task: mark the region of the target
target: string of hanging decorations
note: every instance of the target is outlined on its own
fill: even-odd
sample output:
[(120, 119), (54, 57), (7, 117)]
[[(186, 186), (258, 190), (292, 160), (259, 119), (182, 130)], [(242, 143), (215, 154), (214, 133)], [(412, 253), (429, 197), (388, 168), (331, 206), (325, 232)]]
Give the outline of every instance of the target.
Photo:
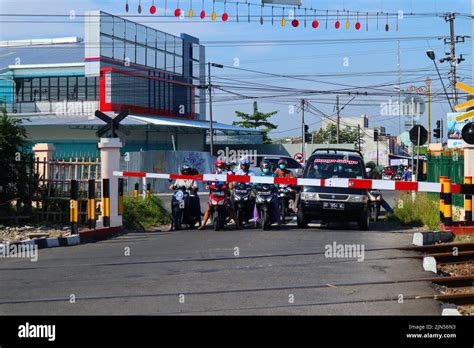
[[(293, 6), (271, 3), (255, 3), (248, 0), (239, 1), (231, 0), (150, 0), (149, 14), (158, 16), (158, 10), (155, 4), (159, 2), (163, 7), (161, 17), (194, 18), (195, 14), (193, 4), (199, 3), (200, 7), (199, 16), (200, 20), (220, 21), (225, 22), (231, 21), (238, 22), (258, 22), (262, 25), (267, 22), (274, 26), (277, 22), (284, 28), (289, 20), (292, 27), (299, 27), (302, 21), (304, 27), (310, 26), (316, 30), (323, 22), (325, 30), (331, 27), (337, 30), (342, 28), (349, 29), (353, 28), (358, 31), (365, 27), (366, 32), (373, 25), (376, 30), (384, 29), (387, 33), (391, 28), (398, 32), (399, 28), (399, 20), (403, 18), (403, 12), (376, 12), (344, 10), (326, 10), (297, 6)], [(125, 9), (127, 13), (131, 11), (130, 2), (137, 2), (137, 10), (139, 14), (145, 13), (141, 0), (126, 0)], [(187, 8), (187, 12), (180, 6), (184, 3)]]

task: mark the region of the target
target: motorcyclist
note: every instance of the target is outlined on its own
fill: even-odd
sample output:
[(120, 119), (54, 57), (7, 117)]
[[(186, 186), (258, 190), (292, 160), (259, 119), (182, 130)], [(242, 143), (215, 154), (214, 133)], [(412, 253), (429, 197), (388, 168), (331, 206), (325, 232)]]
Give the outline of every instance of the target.
[[(272, 166), (270, 162), (266, 160), (263, 160), (260, 165), (261, 172), (259, 176), (266, 176), (275, 177), (275, 175), (272, 171)], [(274, 195), (275, 196), (273, 201), (274, 203), (274, 220), (279, 226), (281, 225), (280, 212), (278, 201), (278, 197), (277, 190), (275, 190)], [(254, 210), (254, 222), (257, 223), (259, 219), (259, 213), (257, 209), (257, 205), (255, 203)], [(278, 185), (275, 185), (276, 188), (278, 188)]]
[(245, 157), (239, 160), (239, 168), (235, 173), (235, 175), (239, 175), (252, 176), (256, 174), (254, 172), (250, 170), (250, 164), (249, 160)]
[[(274, 173), (275, 173), (276, 177), (283, 178), (294, 178), (293, 172), (288, 169), (287, 170), (288, 163), (286, 159), (282, 158), (278, 161), (278, 167)], [(295, 206), (296, 194), (294, 190), (291, 190), (290, 195), (289, 206), (294, 212), (295, 210)]]
[[(175, 190), (178, 188), (183, 187), (187, 190), (191, 191), (192, 190), (196, 192), (191, 201), (192, 207), (191, 207), (193, 212), (196, 212), (199, 221), (201, 221), (201, 216), (200, 203), (199, 198), (197, 193), (198, 189), (198, 185), (196, 180), (190, 179), (177, 179), (173, 184), (169, 186), (169, 190)], [(180, 171), (182, 175), (192, 175), (196, 173), (197, 170), (186, 164), (182, 166)]]
[[(232, 207), (229, 198), (226, 204), (226, 208), (229, 215), (234, 221), (238, 230), (242, 228), (238, 220), (237, 215), (235, 211)], [(227, 165), (223, 160), (218, 159), (215, 163), (215, 172), (212, 174), (230, 174), (226, 171)], [(199, 228), (199, 230), (204, 230), (206, 227), (207, 221), (210, 219), (211, 207), (209, 203), (204, 215), (204, 219), (202, 224)], [(208, 189), (211, 183), (212, 182), (208, 182), (206, 188)], [(217, 182), (216, 184), (220, 185), (221, 184), (225, 184), (225, 182)]]

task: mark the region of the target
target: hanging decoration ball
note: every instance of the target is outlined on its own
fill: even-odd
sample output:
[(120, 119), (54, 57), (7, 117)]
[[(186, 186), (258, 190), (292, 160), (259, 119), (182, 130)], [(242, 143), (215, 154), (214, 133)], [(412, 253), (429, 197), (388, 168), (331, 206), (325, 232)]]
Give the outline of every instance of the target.
[(194, 13), (192, 9), (189, 9), (188, 13), (188, 17), (191, 18), (194, 16)]
[(320, 23), (316, 20), (313, 20), (312, 25), (313, 28), (318, 28), (319, 24)]
[(338, 29), (340, 28), (340, 21), (336, 21), (335, 24), (335, 28)]
[(299, 25), (299, 21), (297, 19), (293, 19), (295, 20), (292, 20), (292, 26), (294, 27), (298, 27)]
[(130, 4), (126, 3), (125, 8), (126, 12), (129, 12), (129, 5)]
[(388, 33), (389, 29), (389, 24), (386, 24), (385, 27), (385, 31), (387, 31)]
[(228, 13), (224, 12), (222, 15), (222, 19), (224, 22), (228, 20), (229, 16)]
[(206, 13), (203, 9), (200, 13), (200, 18), (203, 19), (206, 17)]
[(151, 14), (155, 14), (156, 12), (156, 6), (152, 5), (150, 8), (150, 12)]
[(283, 28), (286, 24), (286, 19), (284, 18), (283, 17), (281, 21), (281, 25)]
[(179, 17), (181, 14), (181, 9), (177, 8), (178, 9), (175, 9), (174, 13), (175, 17)]
[(217, 16), (216, 12), (212, 12), (211, 17), (212, 20), (214, 21), (217, 17)]
[(361, 23), (360, 22), (356, 22), (355, 27), (356, 30), (360, 30), (361, 26)]
[(348, 29), (350, 28), (350, 22), (347, 20), (345, 24), (345, 28)]
[(140, 15), (142, 11), (142, 7), (140, 3), (138, 6), (138, 12)]

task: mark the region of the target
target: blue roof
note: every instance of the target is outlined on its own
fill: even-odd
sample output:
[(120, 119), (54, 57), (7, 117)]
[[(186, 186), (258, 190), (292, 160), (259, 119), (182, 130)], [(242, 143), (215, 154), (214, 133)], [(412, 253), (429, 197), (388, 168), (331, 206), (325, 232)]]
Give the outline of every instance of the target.
[(50, 64), (73, 63), (83, 63), (84, 61), (85, 52), (84, 43), (76, 43), (74, 44), (65, 44), (47, 45), (35, 46), (13, 47), (4, 47), (0, 48), (0, 70), (7, 69), (9, 65), (14, 65), (18, 64), (17, 58), (20, 59), (19, 64), (23, 65), (28, 64)]

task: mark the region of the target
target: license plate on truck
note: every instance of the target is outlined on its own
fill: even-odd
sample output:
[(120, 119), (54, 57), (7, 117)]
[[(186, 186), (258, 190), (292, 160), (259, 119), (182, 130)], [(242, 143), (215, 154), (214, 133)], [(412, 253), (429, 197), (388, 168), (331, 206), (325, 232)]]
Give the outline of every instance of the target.
[(324, 202), (323, 205), (323, 209), (336, 210), (344, 210), (345, 206), (344, 203), (340, 203)]

